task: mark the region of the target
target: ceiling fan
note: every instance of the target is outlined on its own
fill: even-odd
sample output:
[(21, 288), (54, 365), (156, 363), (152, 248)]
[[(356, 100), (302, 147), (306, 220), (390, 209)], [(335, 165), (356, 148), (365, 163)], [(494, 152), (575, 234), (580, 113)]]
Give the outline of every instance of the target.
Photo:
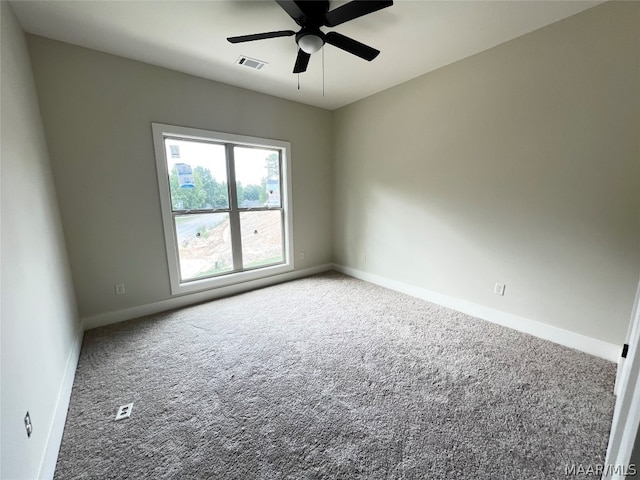
[(299, 49), (294, 68), (292, 73), (301, 73), (306, 71), (311, 54), (317, 52), (327, 43), (366, 60), (370, 61), (377, 57), (380, 51), (336, 32), (325, 33), (320, 30), (321, 26), (333, 27), (393, 5), (393, 1), (381, 0), (353, 0), (329, 12), (329, 0), (276, 0), (277, 4), (302, 28), (297, 32), (290, 30), (283, 30), (232, 37), (226, 39), (231, 43), (240, 43), (279, 37), (294, 36)]

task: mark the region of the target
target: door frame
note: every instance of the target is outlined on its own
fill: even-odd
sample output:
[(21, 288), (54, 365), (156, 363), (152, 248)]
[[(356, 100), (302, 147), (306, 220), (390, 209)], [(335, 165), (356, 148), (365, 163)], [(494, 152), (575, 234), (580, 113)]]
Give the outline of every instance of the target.
[(627, 340), (629, 347), (627, 357), (620, 365), (619, 386), (616, 390), (617, 396), (608, 447), (605, 462), (605, 468), (602, 480), (624, 480), (624, 471), (618, 471), (629, 466), (630, 461), (640, 422), (640, 283), (639, 281), (631, 317), (629, 333)]

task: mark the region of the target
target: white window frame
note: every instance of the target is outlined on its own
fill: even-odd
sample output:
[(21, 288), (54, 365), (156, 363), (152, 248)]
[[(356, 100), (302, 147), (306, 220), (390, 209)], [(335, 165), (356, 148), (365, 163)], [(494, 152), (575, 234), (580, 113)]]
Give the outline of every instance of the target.
[[(165, 242), (172, 296), (227, 286), (289, 272), (294, 269), (293, 227), (291, 157), (291, 146), (289, 142), (277, 140), (204, 130), (158, 123), (152, 123), (152, 129)], [(257, 268), (223, 274), (218, 276), (182, 282), (180, 276), (179, 255), (172, 212), (169, 178), (164, 140), (165, 136), (243, 146), (277, 149), (281, 152), (281, 202), (284, 215), (283, 224), (284, 262), (276, 265)]]

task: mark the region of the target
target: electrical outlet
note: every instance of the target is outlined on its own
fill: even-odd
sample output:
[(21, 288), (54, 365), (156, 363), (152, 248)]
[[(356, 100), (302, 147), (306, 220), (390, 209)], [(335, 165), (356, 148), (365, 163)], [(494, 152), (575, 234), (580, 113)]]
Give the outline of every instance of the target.
[(505, 286), (504, 284), (496, 283), (494, 289), (494, 293), (497, 295), (504, 296), (505, 290)]
[(115, 284), (114, 286), (116, 295), (121, 295), (125, 294), (125, 284), (123, 283), (119, 283), (121, 284)]
[(362, 263), (367, 263), (367, 255), (362, 253), (361, 258)]
[(26, 431), (28, 437), (30, 437), (33, 431), (33, 427), (31, 421), (29, 412), (27, 410), (27, 412), (24, 418), (24, 422)]
[(131, 403), (124, 405), (119, 408), (115, 418), (115, 420), (119, 420), (130, 417), (132, 410), (133, 406), (133, 402), (132, 401)]
[(300, 260), (304, 260), (305, 258), (305, 252), (299, 252), (299, 258)]

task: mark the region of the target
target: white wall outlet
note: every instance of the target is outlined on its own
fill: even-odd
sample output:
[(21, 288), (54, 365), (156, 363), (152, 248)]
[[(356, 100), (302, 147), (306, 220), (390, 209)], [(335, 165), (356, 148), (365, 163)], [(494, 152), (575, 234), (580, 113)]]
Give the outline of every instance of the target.
[(130, 417), (132, 410), (133, 406), (133, 402), (132, 401), (131, 403), (124, 405), (119, 408), (115, 418), (115, 420), (119, 420)]
[(125, 294), (125, 284), (123, 283), (119, 283), (121, 284), (115, 284), (114, 286), (116, 295), (121, 295)]
[(367, 263), (367, 255), (362, 253), (361, 258), (362, 263)]
[(299, 252), (299, 258), (300, 260), (304, 260), (305, 258), (305, 252)]
[(502, 296), (504, 296), (505, 290), (505, 286), (504, 284), (496, 283), (494, 289), (494, 294)]

